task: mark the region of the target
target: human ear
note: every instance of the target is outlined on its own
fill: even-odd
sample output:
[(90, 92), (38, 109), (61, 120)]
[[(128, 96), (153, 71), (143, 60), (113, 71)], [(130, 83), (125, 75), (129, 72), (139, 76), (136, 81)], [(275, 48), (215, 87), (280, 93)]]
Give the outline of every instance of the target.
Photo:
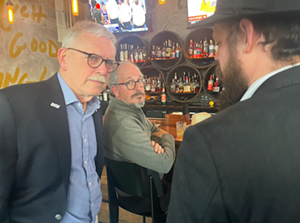
[(62, 70), (66, 71), (67, 69), (67, 49), (65, 48), (60, 48), (57, 55), (60, 66)]
[(114, 84), (113, 86), (112, 84), (111, 89), (117, 99), (119, 99), (119, 93), (117, 88)]
[(250, 19), (242, 19), (240, 22), (240, 30), (242, 34), (241, 40), (240, 43), (242, 44), (242, 48), (244, 53), (250, 53), (254, 46), (255, 40), (255, 35), (254, 26)]

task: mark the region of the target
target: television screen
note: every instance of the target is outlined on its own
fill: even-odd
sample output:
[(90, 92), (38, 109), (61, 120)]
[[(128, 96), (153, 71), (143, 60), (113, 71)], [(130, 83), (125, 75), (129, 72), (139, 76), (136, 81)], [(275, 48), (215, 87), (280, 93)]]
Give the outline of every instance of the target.
[(188, 25), (191, 25), (199, 21), (207, 18), (211, 16), (215, 13), (216, 8), (217, 0), (187, 0), (188, 18)]
[(96, 22), (104, 26), (113, 33), (126, 32), (135, 32), (148, 31), (147, 23), (146, 22), (147, 18), (146, 13), (146, 3), (145, 5), (146, 0), (89, 0), (92, 21)]

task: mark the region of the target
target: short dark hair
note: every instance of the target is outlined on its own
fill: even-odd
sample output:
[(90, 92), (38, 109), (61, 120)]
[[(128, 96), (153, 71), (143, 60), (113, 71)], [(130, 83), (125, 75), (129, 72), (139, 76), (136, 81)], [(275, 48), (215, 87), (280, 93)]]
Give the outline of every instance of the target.
[[(255, 32), (261, 34), (265, 37), (266, 41), (261, 43), (264, 47), (268, 44), (274, 44), (271, 49), (272, 56), (274, 60), (281, 61), (291, 62), (294, 56), (300, 56), (300, 18), (286, 16), (266, 15), (247, 17), (253, 22)], [(232, 44), (236, 44), (237, 40), (237, 35), (234, 35), (240, 32), (240, 28), (239, 23), (242, 19), (237, 19), (226, 22), (226, 24), (231, 30), (230, 34), (228, 37), (229, 42)]]

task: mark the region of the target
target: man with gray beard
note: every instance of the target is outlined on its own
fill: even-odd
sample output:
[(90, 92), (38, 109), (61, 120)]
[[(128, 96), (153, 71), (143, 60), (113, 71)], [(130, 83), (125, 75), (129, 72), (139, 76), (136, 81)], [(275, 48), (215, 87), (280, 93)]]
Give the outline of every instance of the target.
[[(109, 81), (109, 85), (114, 95), (111, 99), (105, 114), (103, 126), (104, 125), (105, 157), (112, 160), (131, 162), (141, 166), (155, 171), (161, 173), (162, 183), (165, 188), (166, 196), (161, 201), (162, 209), (167, 210), (169, 201), (170, 183), (163, 175), (169, 172), (173, 165), (175, 157), (175, 142), (173, 136), (158, 128), (147, 119), (141, 108), (145, 105), (145, 96), (143, 80), (143, 76), (139, 69), (132, 63), (120, 63), (118, 71), (111, 74)], [(139, 213), (150, 211), (150, 200), (146, 201), (123, 193), (119, 193), (119, 199), (121, 198), (127, 206), (130, 201), (134, 207), (133, 211)], [(157, 138), (152, 142), (151, 137)]]

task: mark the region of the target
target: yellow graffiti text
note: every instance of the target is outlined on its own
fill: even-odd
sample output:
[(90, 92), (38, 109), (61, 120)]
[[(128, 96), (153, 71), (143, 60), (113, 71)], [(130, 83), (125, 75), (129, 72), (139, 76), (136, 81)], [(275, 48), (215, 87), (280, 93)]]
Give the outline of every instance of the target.
[(47, 17), (42, 11), (42, 6), (39, 6), (39, 12), (36, 12), (36, 9), (34, 5), (32, 5), (32, 9), (33, 11), (31, 15), (32, 20), (35, 21), (35, 17), (36, 18), (38, 23), (42, 22), (41, 21), (41, 19), (42, 17), (47, 18)]
[[(48, 55), (50, 58), (54, 58), (57, 57), (58, 48), (56, 44), (51, 40), (49, 38), (48, 43), (48, 45), (45, 41), (41, 41), (39, 42), (34, 38), (32, 38), (30, 45), (30, 50), (34, 53), (38, 51), (38, 50), (42, 53), (46, 53), (48, 50)], [(18, 40), (22, 37), (23, 37), (23, 33), (19, 32), (17, 33), (16, 33), (11, 42), (9, 49), (9, 54), (12, 59), (14, 59), (18, 57), (21, 53), (22, 51), (27, 49), (27, 43), (23, 42), (23, 44), (17, 44)]]
[(9, 49), (9, 53), (10, 57), (14, 59), (18, 57), (21, 53), (21, 52), (27, 48), (27, 44), (25, 43), (24, 42), (22, 46), (16, 46), (16, 50), (15, 51), (15, 46), (19, 38), (23, 36), (23, 33), (19, 32), (13, 37), (13, 38), (10, 45)]
[[(38, 12), (35, 5), (32, 5), (32, 12), (26, 12), (28, 6), (24, 5), (20, 8), (20, 13), (23, 18), (27, 18), (31, 17), (32, 20), (38, 22), (36, 23), (41, 23), (42, 18), (47, 18), (47, 15), (44, 13), (41, 5), (39, 5), (38, 10)], [(12, 27), (10, 26), (6, 26), (4, 25), (4, 21), (6, 21), (6, 19), (4, 19), (4, 12), (6, 11), (5, 0), (0, 0), (0, 29), (2, 29), (4, 31), (8, 32), (12, 30)], [(14, 5), (13, 9), (15, 16), (20, 7), (18, 4), (14, 4)]]
[[(5, 76), (3, 72), (0, 72), (0, 89), (5, 88), (11, 85), (18, 84), (28, 83), (32, 83), (44, 80), (47, 74), (47, 68), (48, 67), (44, 66), (43, 71), (39, 79), (40, 80), (29, 81), (25, 81), (28, 76), (28, 73), (24, 73), (23, 75), (20, 76), (20, 67), (17, 67), (13, 76), (8, 72), (7, 71)], [(19, 79), (19, 76), (21, 77)]]

